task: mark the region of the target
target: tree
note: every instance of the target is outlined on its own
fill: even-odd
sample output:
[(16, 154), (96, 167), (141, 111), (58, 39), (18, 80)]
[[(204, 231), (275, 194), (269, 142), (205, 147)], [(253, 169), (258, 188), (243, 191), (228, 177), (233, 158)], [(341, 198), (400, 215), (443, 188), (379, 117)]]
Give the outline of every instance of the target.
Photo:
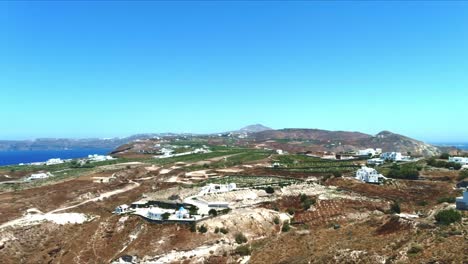
[(275, 193), (274, 192), (274, 191), (273, 187), (269, 186), (265, 188), (265, 192), (269, 194)]
[(208, 213), (209, 213), (209, 215), (213, 216), (217, 216), (218, 213), (217, 212), (215, 209), (210, 209)]
[(449, 209), (447, 210), (443, 210), (439, 212), (435, 215), (435, 220), (436, 218), (437, 223), (444, 225), (449, 225), (449, 224), (461, 221), (462, 218), (461, 213), (453, 209)]
[(281, 231), (284, 232), (288, 232), (290, 230), (290, 226), (289, 221), (285, 220), (287, 221), (284, 221)]
[(197, 230), (196, 223), (194, 222), (193, 221), (190, 225), (190, 231), (192, 232), (196, 232)]
[(250, 247), (247, 245), (240, 245), (242, 246), (238, 246), (235, 250), (235, 253), (241, 256), (249, 256), (251, 253)]
[(341, 172), (337, 170), (336, 170), (332, 172), (333, 176), (336, 177), (342, 177), (342, 172)]
[(442, 159), (448, 160), (450, 155), (448, 154), (450, 153), (442, 153), (439, 158)]
[(171, 214), (167, 212), (161, 215), (163, 220), (168, 220)]
[(198, 230), (200, 233), (206, 233), (208, 230), (206, 226), (204, 225), (203, 225), (199, 227)]
[(275, 216), (273, 220), (274, 224), (277, 225), (281, 222), (280, 221), (279, 217)]
[(241, 244), (246, 243), (248, 241), (246, 236), (242, 233), (238, 233), (235, 235), (235, 239), (236, 243)]
[(198, 208), (194, 206), (192, 207), (190, 207), (189, 210), (190, 215), (197, 215), (198, 213)]

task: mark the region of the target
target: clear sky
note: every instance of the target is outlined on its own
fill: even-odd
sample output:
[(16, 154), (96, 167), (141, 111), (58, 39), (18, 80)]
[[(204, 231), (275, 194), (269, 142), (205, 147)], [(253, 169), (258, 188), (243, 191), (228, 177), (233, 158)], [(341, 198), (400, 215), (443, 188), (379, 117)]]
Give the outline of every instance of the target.
[(256, 122), (275, 128), (293, 127), (359, 131), (374, 134), (382, 130), (388, 130), (426, 141), (468, 141), (468, 2), (347, 2), (335, 1), (313, 2), (230, 2), (70, 1), (0, 2), (0, 139), (20, 139), (42, 137), (112, 137), (148, 132), (216, 132), (236, 129)]

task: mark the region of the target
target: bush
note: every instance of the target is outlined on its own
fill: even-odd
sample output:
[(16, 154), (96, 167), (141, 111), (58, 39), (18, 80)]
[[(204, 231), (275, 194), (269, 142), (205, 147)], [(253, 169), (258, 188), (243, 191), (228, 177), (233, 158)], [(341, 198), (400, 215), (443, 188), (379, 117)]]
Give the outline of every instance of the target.
[(423, 249), (424, 248), (420, 245), (418, 244), (414, 244), (408, 249), (407, 253), (410, 254), (416, 254), (422, 251)]
[(235, 236), (235, 239), (236, 243), (241, 244), (246, 243), (248, 241), (245, 235), (241, 233), (237, 233)]
[(193, 221), (190, 225), (190, 231), (192, 232), (196, 232), (197, 230), (195, 221), (194, 223)]
[(464, 180), (464, 179), (468, 178), (468, 169), (464, 169), (460, 171), (459, 174), (458, 178), (456, 178), (460, 181)]
[(280, 221), (279, 217), (276, 216), (273, 220), (274, 224), (277, 225), (281, 222)]
[(390, 213), (394, 214), (398, 214), (402, 212), (401, 211), (400, 204), (396, 201), (394, 201), (391, 206), (390, 209)]
[(414, 179), (412, 180), (418, 179), (419, 175), (419, 173), (418, 168), (410, 165), (402, 166), (396, 165), (398, 164), (393, 164), (390, 170), (387, 175), (387, 176), (391, 178), (404, 179)]
[(445, 203), (443, 202), (450, 203), (455, 203), (456, 199), (455, 197), (444, 197), (440, 198), (436, 201), (439, 203)]
[(209, 215), (213, 216), (217, 216), (218, 213), (217, 212), (215, 209), (210, 209), (208, 213), (209, 213)]
[(222, 227), (221, 226), (220, 231), (222, 234), (226, 234), (230, 232), (229, 231), (227, 228)]
[(450, 155), (448, 154), (450, 153), (443, 153), (438, 157), (441, 159), (443, 159), (448, 160)]
[(241, 256), (249, 256), (251, 253), (250, 247), (247, 245), (240, 245), (242, 246), (238, 246), (235, 250), (235, 253)]
[(439, 212), (435, 215), (435, 220), (436, 218), (437, 223), (444, 225), (449, 225), (449, 224), (461, 221), (462, 218), (461, 213), (453, 209), (449, 209), (447, 210), (443, 210)]
[(200, 233), (206, 233), (208, 230), (206, 226), (204, 225), (203, 225), (199, 227), (198, 230)]
[(163, 220), (168, 220), (171, 214), (166, 212), (167, 213), (165, 213), (161, 215)]
[(336, 170), (332, 172), (332, 175), (335, 177), (342, 177), (342, 172)]
[(281, 231), (284, 232), (288, 232), (290, 230), (290, 226), (289, 221), (285, 221), (283, 224)]
[(274, 188), (270, 186), (269, 186), (265, 188), (265, 192), (269, 194), (273, 194), (274, 192)]
[(220, 228), (218, 227), (216, 227), (214, 233), (216, 233), (216, 234), (220, 232)]
[(288, 208), (287, 211), (289, 215), (294, 215), (295, 211), (295, 209), (293, 208)]

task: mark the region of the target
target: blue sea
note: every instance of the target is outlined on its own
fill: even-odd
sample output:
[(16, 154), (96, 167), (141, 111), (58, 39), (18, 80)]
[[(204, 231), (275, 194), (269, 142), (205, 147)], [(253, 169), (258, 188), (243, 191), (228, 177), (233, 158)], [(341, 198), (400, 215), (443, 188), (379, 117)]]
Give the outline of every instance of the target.
[(437, 143), (433, 143), (434, 145), (439, 146), (451, 146), (456, 147), (463, 150), (468, 150), (468, 143), (466, 142), (456, 142), (448, 143), (444, 142), (440, 143), (441, 142)]
[(87, 155), (95, 154), (104, 155), (110, 153), (113, 149), (91, 148), (84, 149), (79, 149), (57, 150), (30, 150), (8, 151), (0, 151), (0, 166), (17, 164), (21, 163), (42, 162), (49, 160), (47, 159), (56, 158), (66, 159), (81, 158), (89, 156)]

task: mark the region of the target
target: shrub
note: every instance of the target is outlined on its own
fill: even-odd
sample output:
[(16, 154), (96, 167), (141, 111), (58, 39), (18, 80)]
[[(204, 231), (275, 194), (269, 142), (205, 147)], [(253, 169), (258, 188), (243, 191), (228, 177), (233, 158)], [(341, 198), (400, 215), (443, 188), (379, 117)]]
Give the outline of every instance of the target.
[(214, 233), (216, 233), (216, 234), (220, 232), (220, 228), (218, 227), (216, 227)]
[(464, 179), (468, 178), (468, 169), (464, 169), (460, 171), (459, 174), (458, 178), (456, 178), (460, 181), (464, 180)]
[(459, 222), (462, 218), (461, 213), (453, 209), (449, 209), (447, 210), (443, 210), (437, 213), (435, 216), (436, 221), (440, 224), (444, 225), (448, 225), (452, 223)]
[(276, 218), (275, 216), (273, 220), (274, 224), (278, 225), (280, 222), (279, 216), (278, 218), (276, 215)]
[(230, 232), (229, 231), (227, 228), (222, 227), (221, 226), (220, 231), (222, 234), (226, 234)]
[(270, 186), (269, 186), (265, 188), (265, 192), (269, 194), (273, 194), (274, 192), (274, 188)]
[(235, 253), (241, 256), (249, 256), (251, 254), (251, 250), (249, 246), (247, 245), (240, 245), (242, 246), (238, 246), (235, 250)]
[(215, 209), (210, 209), (208, 213), (209, 213), (209, 215), (213, 216), (217, 216), (218, 213), (217, 212)]
[(165, 213), (161, 215), (163, 220), (168, 220), (171, 214), (166, 212), (167, 213)]
[(451, 203), (455, 203), (456, 199), (455, 197), (444, 197), (440, 198), (436, 201), (439, 203), (445, 203), (443, 202)]
[(283, 224), (281, 231), (284, 232), (288, 232), (290, 230), (290, 226), (289, 221), (285, 221)]
[(335, 177), (342, 177), (342, 172), (336, 170), (332, 172), (332, 175)]
[(423, 249), (424, 248), (420, 245), (418, 244), (414, 244), (408, 249), (407, 253), (410, 254), (416, 254), (422, 251)]
[(390, 209), (390, 213), (397, 214), (401, 213), (401, 211), (400, 204), (396, 201), (394, 201), (391, 206)]
[(246, 243), (248, 241), (246, 237), (243, 233), (238, 233), (235, 235), (235, 239), (236, 243), (241, 244)]
[(294, 215), (295, 211), (295, 209), (293, 208), (288, 208), (287, 211), (289, 215)]
[(208, 230), (206, 226), (204, 225), (203, 225), (199, 227), (198, 230), (200, 233), (206, 233)]
[(196, 223), (194, 222), (193, 221), (190, 225), (190, 231), (192, 232), (196, 232), (197, 230)]
[(438, 157), (441, 159), (443, 159), (448, 160), (450, 155), (448, 154), (450, 153), (443, 153)]

